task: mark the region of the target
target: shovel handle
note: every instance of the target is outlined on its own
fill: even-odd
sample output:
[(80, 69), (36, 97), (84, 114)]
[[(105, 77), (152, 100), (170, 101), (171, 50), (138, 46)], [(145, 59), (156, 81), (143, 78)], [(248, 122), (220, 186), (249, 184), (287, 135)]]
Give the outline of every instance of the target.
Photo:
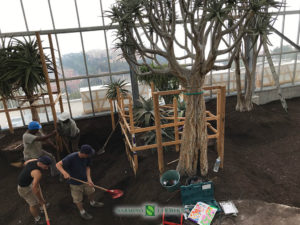
[[(71, 177), (69, 178), (79, 182), (90, 185), (90, 183), (84, 181), (73, 177)], [(109, 190), (105, 188), (95, 185), (92, 186), (94, 187), (104, 191), (109, 192)]]
[[(47, 209), (45, 204), (42, 205), (44, 211), (45, 217), (47, 224), (48, 225), (50, 225), (49, 217), (48, 216)], [(42, 191), (40, 185), (39, 187), (41, 196), (43, 199), (43, 196)]]

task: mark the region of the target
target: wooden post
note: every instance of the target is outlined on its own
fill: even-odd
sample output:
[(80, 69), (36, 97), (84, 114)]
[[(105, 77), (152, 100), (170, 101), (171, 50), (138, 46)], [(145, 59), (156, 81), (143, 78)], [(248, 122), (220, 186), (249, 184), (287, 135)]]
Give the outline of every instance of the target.
[(11, 120), (7, 105), (6, 100), (5, 101), (4, 97), (2, 97), (2, 100), (6, 116), (10, 132), (11, 133), (12, 133), (13, 135), (14, 131)]
[(120, 96), (120, 91), (118, 87), (116, 88), (117, 92), (117, 104), (121, 110)]
[(150, 85), (151, 89), (151, 94), (153, 98), (153, 93), (155, 90), (154, 83), (153, 82), (149, 83), (152, 85)]
[(223, 168), (224, 164), (224, 133), (225, 127), (224, 129), (225, 123), (225, 108), (226, 94), (226, 90), (225, 86), (221, 86), (217, 93), (217, 147), (218, 155), (219, 155), (221, 159), (221, 163), (220, 167)]
[[(57, 117), (55, 109), (54, 102), (53, 98), (52, 91), (49, 78), (47, 66), (45, 60), (45, 58), (41, 41), (39, 32), (35, 32), (38, 44), (39, 49), (40, 57), (42, 63), (43, 71), (46, 81), (47, 87), (51, 108), (54, 123), (54, 127), (56, 131), (57, 129)], [(59, 146), (59, 150), (62, 150), (60, 143), (61, 143), (58, 133), (56, 135), (56, 139), (57, 143)], [(57, 155), (59, 161), (60, 158), (59, 153), (57, 150)]]
[[(61, 92), (60, 85), (58, 75), (56, 61), (54, 51), (52, 39), (51, 34), (48, 34), (48, 36), (50, 47), (52, 59), (53, 66), (54, 70), (55, 78), (57, 88), (58, 96)], [(62, 98), (61, 94), (59, 98), (60, 110), (61, 112), (65, 112), (64, 111), (62, 100)]]
[(164, 160), (162, 142), (161, 125), (160, 121), (159, 108), (158, 94), (152, 92), (154, 109), (155, 122), (156, 130), (156, 138), (157, 146), (158, 160), (158, 164), (160, 173), (161, 175), (164, 171)]
[[(175, 141), (179, 140), (179, 135), (178, 126), (177, 122), (178, 124), (178, 111), (177, 100), (175, 96), (173, 99), (174, 115), (174, 124), (175, 124), (174, 128), (175, 136)], [(176, 145), (176, 150), (178, 153), (179, 149), (179, 145)]]
[(134, 131), (135, 129), (134, 124), (133, 111), (132, 106), (133, 108), (132, 99), (130, 95), (129, 100), (129, 111), (130, 127), (130, 131), (131, 133), (135, 133)]
[(111, 114), (112, 128), (114, 131), (115, 127), (115, 121), (114, 117), (113, 104), (112, 99), (109, 99), (110, 107)]
[(123, 115), (125, 115), (125, 109), (124, 102), (124, 98), (123, 94), (119, 92), (120, 96), (120, 101), (121, 99), (120, 103), (121, 107), (121, 112), (122, 110)]

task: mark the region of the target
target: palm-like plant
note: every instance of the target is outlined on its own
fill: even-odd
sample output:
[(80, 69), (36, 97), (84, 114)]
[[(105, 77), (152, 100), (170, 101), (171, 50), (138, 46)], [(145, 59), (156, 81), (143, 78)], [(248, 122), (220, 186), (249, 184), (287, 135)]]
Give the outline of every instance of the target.
[[(46, 82), (45, 76), (43, 70), (38, 47), (38, 44), (36, 40), (26, 40), (24, 37), (24, 41), (19, 40), (15, 39), (11, 39), (6, 47), (3, 45), (1, 52), (0, 74), (0, 78), (1, 96), (5, 98), (11, 98), (13, 99), (16, 92), (23, 92), (31, 106), (36, 99), (34, 94), (38, 93), (39, 89), (43, 89), (43, 86)], [(31, 107), (32, 119), (39, 121), (39, 117), (35, 107)], [(47, 66), (49, 73), (53, 71), (50, 60), (46, 55), (45, 57)]]
[(105, 85), (108, 89), (106, 95), (107, 98), (110, 99), (116, 99), (117, 95), (117, 88), (119, 88), (120, 92), (123, 96), (125, 96), (130, 92), (124, 87), (129, 83), (124, 80), (118, 79), (119, 80), (114, 80), (110, 83)]

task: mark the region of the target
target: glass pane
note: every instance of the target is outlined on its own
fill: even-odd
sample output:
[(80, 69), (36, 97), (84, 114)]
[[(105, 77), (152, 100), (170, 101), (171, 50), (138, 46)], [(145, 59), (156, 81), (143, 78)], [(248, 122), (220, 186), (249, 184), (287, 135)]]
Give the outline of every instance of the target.
[[(270, 50), (270, 51), (276, 48), (280, 48), (280, 45), (281, 39), (277, 34), (273, 33), (269, 35), (268, 34), (268, 38), (271, 44), (271, 46), (269, 46)], [(274, 27), (280, 32), (282, 32), (282, 16), (278, 16), (276, 22), (274, 23)]]
[[(116, 0), (110, 0), (108, 1), (104, 0), (100, 0), (102, 3), (103, 11), (104, 21), (105, 25), (109, 25), (111, 22), (110, 18), (108, 18), (108, 12), (106, 11), (110, 11), (113, 4), (115, 4)], [(102, 16), (101, 14), (100, 16)]]
[[(293, 82), (292, 81), (294, 68), (294, 62), (290, 62), (292, 61), (288, 62), (282, 62), (280, 68), (280, 77), (279, 75), (280, 84), (284, 84)], [(285, 56), (284, 54), (283, 57)]]
[(294, 82), (299, 84), (300, 82), (300, 53), (298, 53), (297, 56), (297, 62), (295, 74), (295, 78)]
[[(86, 75), (86, 70), (82, 51), (82, 47), (79, 33), (72, 33), (68, 34), (62, 34), (58, 35), (59, 44), (62, 57), (62, 61), (65, 77), (72, 77), (80, 75)], [(76, 47), (71, 47), (73, 46), (78, 46)], [(72, 40), (72, 42), (69, 41)]]
[(298, 0), (286, 0), (286, 5), (287, 5), (286, 9), (287, 11), (290, 10), (299, 10), (300, 8), (300, 1)]
[(102, 31), (97, 31), (93, 32), (85, 32), (83, 33), (83, 37), (86, 55), (88, 69), (89, 75), (91, 75), (100, 74), (105, 72), (109, 72), (108, 67), (108, 62), (107, 58), (106, 47), (104, 37), (104, 32)]
[(30, 30), (41, 30), (52, 29), (53, 27), (51, 20), (51, 18), (47, 0), (31, 1), (33, 0), (23, 0), (23, 3), (26, 17), (29, 29)]
[(285, 16), (285, 20), (284, 35), (294, 42), (297, 43), (297, 38), (299, 22), (299, 14), (296, 14), (292, 15), (287, 15)]
[[(76, 13), (75, 7), (74, 0), (63, 0), (65, 1), (57, 0), (51, 0), (51, 4), (54, 20), (56, 29), (69, 28), (71, 28), (78, 27), (78, 23)], [(66, 11), (67, 9), (67, 13), (66, 15)]]
[(89, 0), (87, 5), (87, 1), (85, 0), (77, 0), (78, 12), (79, 12), (80, 20), (81, 27), (98, 26), (102, 25), (102, 20), (101, 15), (100, 4), (99, 0)]
[(67, 81), (67, 89), (69, 96), (72, 114), (74, 118), (78, 117), (92, 113), (92, 109), (89, 92), (88, 88), (80, 88), (81, 83), (85, 83), (85, 79), (81, 79), (79, 80)]
[(8, 32), (25, 31), (26, 31), (26, 28), (22, 11), (21, 5), (19, 0), (11, 0), (3, 2), (2, 1), (0, 8), (0, 32), (4, 33)]

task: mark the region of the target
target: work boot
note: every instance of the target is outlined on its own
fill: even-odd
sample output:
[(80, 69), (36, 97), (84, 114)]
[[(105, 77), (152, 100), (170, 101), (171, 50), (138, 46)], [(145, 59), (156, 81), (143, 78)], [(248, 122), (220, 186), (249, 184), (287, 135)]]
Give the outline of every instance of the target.
[(35, 224), (39, 225), (43, 225), (47, 223), (46, 222), (44, 218), (40, 217), (40, 218), (37, 222), (35, 219)]
[(85, 211), (82, 215), (80, 212), (81, 217), (86, 220), (90, 220), (94, 217), (86, 212)]
[(90, 201), (90, 204), (91, 206), (97, 208), (102, 207), (105, 205), (101, 202), (94, 201), (92, 204)]

